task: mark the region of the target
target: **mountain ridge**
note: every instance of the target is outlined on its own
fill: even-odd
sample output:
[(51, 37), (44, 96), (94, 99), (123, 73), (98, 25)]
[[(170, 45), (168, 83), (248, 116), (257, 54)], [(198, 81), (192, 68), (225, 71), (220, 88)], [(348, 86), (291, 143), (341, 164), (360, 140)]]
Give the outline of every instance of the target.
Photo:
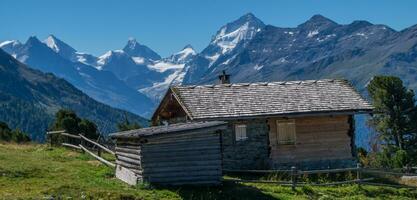
[[(371, 71), (372, 75), (384, 73), (390, 73), (402, 77), (406, 77), (405, 73), (387, 69), (376, 69), (379, 67), (366, 67), (366, 63), (378, 63), (375, 61), (369, 62), (372, 56), (376, 56), (376, 60), (388, 57), (392, 60), (395, 54), (409, 51), (414, 44), (411, 40), (415, 39), (414, 31), (417, 26), (413, 26), (400, 31), (395, 30), (385, 25), (374, 24), (361, 20), (356, 20), (349, 24), (339, 24), (321, 15), (314, 15), (307, 21), (295, 27), (284, 28), (267, 25), (245, 45), (235, 49), (231, 54), (225, 56), (201, 74), (193, 75), (193, 69), (190, 69), (186, 76), (191, 77), (185, 80), (184, 84), (199, 84), (214, 83), (218, 74), (225, 69), (231, 76), (232, 82), (251, 81), (271, 81), (304, 79), (333, 78), (346, 78), (350, 80), (363, 91), (363, 87), (372, 76), (357, 76), (360, 71)], [(347, 63), (339, 64), (335, 60), (350, 62), (353, 67), (348, 67)], [(357, 72), (350, 74), (346, 71), (353, 68)], [(380, 62), (389, 63), (398, 61), (380, 60)], [(407, 65), (408, 70), (415, 71)], [(405, 36), (406, 32), (411, 36)], [(197, 66), (185, 66), (192, 68)], [(410, 86), (415, 87), (415, 83)], [(392, 54), (382, 56), (384, 54)]]
[[(314, 15), (299, 25), (292, 27), (279, 27), (265, 24), (252, 13), (248, 13), (220, 27), (212, 37), (210, 43), (200, 53), (191, 48), (185, 59), (181, 60), (184, 49), (165, 58), (161, 58), (155, 51), (141, 44), (135, 38), (130, 38), (121, 50), (112, 50), (109, 56), (114, 56), (114, 62), (103, 61), (106, 56), (102, 56), (103, 60), (102, 64), (97, 64), (99, 58), (89, 54), (76, 53), (77, 61), (85, 60), (85, 64), (99, 68), (99, 70), (115, 74), (119, 80), (123, 82), (132, 89), (147, 96), (156, 106), (160, 99), (160, 95), (172, 84), (199, 84), (216, 83), (218, 74), (225, 70), (231, 75), (231, 82), (279, 81), (330, 78), (344, 78), (349, 80), (364, 93), (364, 87), (371, 77), (378, 74), (390, 74), (402, 77), (407, 85), (413, 88), (417, 88), (417, 84), (414, 80), (415, 52), (415, 41), (417, 33), (417, 24), (399, 31), (385, 25), (374, 24), (364, 20), (356, 20), (346, 24), (340, 24), (322, 15)], [(137, 50), (141, 45), (155, 54), (158, 60), (139, 56), (129, 51)], [(11, 48), (12, 44), (19, 46), (19, 42), (10, 42), (3, 48)]]
[(45, 73), (28, 67), (0, 49), (0, 76), (1, 80), (0, 85), (0, 121), (4, 121), (14, 128), (18, 128), (29, 133), (32, 139), (39, 141), (43, 141), (45, 132), (52, 121), (55, 112), (62, 108), (74, 110), (81, 117), (90, 119), (97, 124), (99, 131), (105, 135), (109, 133), (117, 131), (116, 124), (124, 120), (125, 116), (132, 121), (138, 122), (143, 125), (148, 125), (147, 120), (129, 112), (113, 108), (107, 105), (97, 102), (76, 88), (65, 80), (57, 77), (50, 73)]
[[(44, 72), (51, 72), (59, 77), (64, 78), (72, 84), (98, 101), (145, 116), (149, 116), (153, 110), (154, 104), (151, 100), (144, 95), (131, 88), (124, 82), (120, 80), (110, 72), (97, 70), (95, 68), (80, 62), (72, 62), (72, 55), (66, 54), (59, 54), (46, 44), (41, 42), (37, 37), (33, 36), (28, 39), (26, 43), (19, 46), (13, 49), (9, 49), (8, 53), (12, 55), (22, 62), (33, 68), (38, 69)], [(61, 41), (53, 44), (66, 45), (70, 48), (68, 45)], [(143, 105), (138, 104), (139, 101)]]

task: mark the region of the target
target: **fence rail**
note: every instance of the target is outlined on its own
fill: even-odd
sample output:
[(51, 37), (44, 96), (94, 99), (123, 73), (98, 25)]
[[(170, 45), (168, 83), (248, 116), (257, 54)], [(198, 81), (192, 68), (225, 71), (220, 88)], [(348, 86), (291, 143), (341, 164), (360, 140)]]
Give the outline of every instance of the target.
[(71, 144), (67, 143), (62, 143), (62, 146), (68, 147), (76, 149), (81, 150), (81, 147)]
[(64, 130), (61, 130), (57, 131), (50, 131), (45, 134), (49, 135), (54, 134), (64, 133), (66, 131)]
[(371, 174), (379, 174), (383, 173), (387, 175), (404, 176), (417, 176), (417, 173), (412, 173), (404, 172), (406, 173), (398, 172), (390, 171), (378, 169), (370, 168), (365, 168), (364, 167), (363, 172)]
[[(80, 142), (80, 144), (76, 145), (64, 142), (60, 144), (63, 146), (79, 150), (81, 150), (89, 154), (93, 157), (106, 165), (111, 167), (115, 167), (115, 164), (101, 157), (101, 152), (104, 151), (109, 153), (115, 156), (115, 152), (112, 151), (108, 148), (88, 138), (81, 134), (76, 135), (68, 133), (67, 134), (65, 130), (62, 130), (58, 131), (52, 131), (45, 133), (48, 135), (52, 135), (57, 134), (70, 138), (78, 139)], [(92, 144), (92, 146), (97, 148), (97, 154), (93, 153), (92, 151), (87, 148), (86, 142)], [(53, 143), (52, 138), (51, 137), (51, 147)]]
[(86, 152), (95, 158), (108, 166), (113, 167), (115, 167), (115, 164), (109, 161), (108, 161), (101, 157), (97, 155), (90, 151), (86, 148), (80, 144), (79, 147), (85, 152)]
[(290, 170), (231, 170), (226, 169), (222, 170), (223, 172), (230, 173), (288, 173), (292, 171)]
[[(356, 168), (327, 169), (325, 170), (309, 170), (307, 171), (297, 170), (296, 167), (291, 167), (291, 170), (223, 170), (223, 172), (228, 173), (243, 173), (248, 174), (271, 173), (284, 173), (290, 176), (291, 181), (281, 181), (259, 180), (252, 180), (232, 178), (224, 178), (223, 181), (228, 182), (254, 183), (260, 183), (275, 184), (283, 186), (291, 186), (294, 191), (296, 187), (305, 185), (318, 186), (330, 186), (346, 184), (355, 184), (374, 185), (394, 187), (413, 188), (417, 188), (417, 187), (404, 185), (395, 185), (379, 183), (369, 182), (376, 179), (374, 177), (368, 178), (363, 178), (363, 174), (378, 174), (404, 176), (417, 176), (417, 174), (411, 173), (403, 173), (388, 171), (377, 169), (372, 169), (362, 168), (359, 163)], [(298, 177), (303, 175), (320, 174), (339, 173), (341, 172), (356, 172), (356, 178), (353, 180), (349, 180), (333, 182), (323, 183), (312, 183), (302, 182), (298, 181)]]
[(299, 171), (300, 174), (314, 174), (331, 173), (345, 172), (350, 171), (356, 171), (360, 170), (360, 167), (356, 167), (358, 168), (349, 168), (335, 169), (319, 170), (302, 171)]
[(60, 133), (61, 135), (66, 136), (71, 138), (80, 139), (81, 139), (81, 137), (76, 135), (71, 134), (63, 132), (64, 133)]
[(91, 140), (87, 138), (81, 134), (79, 134), (79, 138), (80, 136), (81, 138), (82, 139), (93, 144), (97, 147), (100, 148), (105, 151), (113, 155), (115, 155), (115, 152), (114, 152), (100, 144)]

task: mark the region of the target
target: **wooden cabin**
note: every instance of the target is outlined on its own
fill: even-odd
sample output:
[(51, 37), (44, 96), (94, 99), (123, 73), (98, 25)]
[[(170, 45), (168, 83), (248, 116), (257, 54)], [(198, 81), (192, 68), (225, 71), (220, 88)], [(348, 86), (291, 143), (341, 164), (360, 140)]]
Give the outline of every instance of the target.
[(220, 136), (227, 127), (225, 122), (213, 121), (208, 122), (198, 122), (180, 123), (139, 129), (111, 134), (111, 137), (116, 140), (116, 177), (132, 185), (144, 181), (159, 184), (179, 185), (186, 184), (220, 184), (222, 175), (221, 142)]
[(223, 169), (267, 169), (288, 168), (293, 165), (303, 168), (311, 169), (345, 167), (349, 167), (356, 164), (355, 149), (355, 129), (354, 114), (371, 113), (374, 108), (345, 80), (317, 80), (278, 82), (243, 83), (229, 84), (226, 76), (218, 77), (225, 82), (221, 84), (211, 85), (176, 86), (170, 88), (152, 117), (152, 123), (156, 125), (166, 123), (173, 124), (181, 122), (200, 121), (226, 121), (228, 128), (222, 132), (221, 140), (221, 148), (223, 164)]

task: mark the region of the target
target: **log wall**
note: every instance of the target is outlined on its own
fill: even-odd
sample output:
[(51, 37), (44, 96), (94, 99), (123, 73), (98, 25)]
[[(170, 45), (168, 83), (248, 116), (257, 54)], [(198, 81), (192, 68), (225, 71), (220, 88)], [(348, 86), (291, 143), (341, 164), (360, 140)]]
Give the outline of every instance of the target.
[(141, 180), (142, 178), (142, 173), (143, 171), (141, 161), (141, 151), (142, 145), (139, 140), (118, 139), (116, 145), (115, 151), (116, 157), (116, 165), (121, 166), (133, 172), (137, 175), (138, 179)]
[(139, 180), (146, 181), (151, 183), (175, 185), (192, 184), (220, 184), (222, 173), (222, 158), (220, 140), (220, 133), (214, 129), (204, 129), (204, 130), (188, 132), (164, 134), (156, 136), (148, 137), (140, 142), (137, 140), (124, 140), (118, 139), (116, 148), (117, 164), (135, 172)]
[(208, 130), (170, 135), (163, 135), (153, 138), (149, 138), (147, 143), (142, 147), (142, 163), (144, 171), (144, 180), (154, 183), (175, 185), (186, 184), (220, 184), (222, 172), (221, 169), (222, 160), (220, 142), (220, 133)]
[(295, 144), (278, 144), (276, 122), (280, 118), (272, 118), (267, 121), (270, 127), (269, 138), (271, 151), (270, 156), (273, 165), (276, 166), (280, 163), (297, 163), (309, 161), (334, 160), (346, 160), (353, 159), (351, 148), (351, 143), (349, 117), (351, 116), (324, 116), (320, 117), (311, 117), (295, 118), (296, 134), (296, 140)]

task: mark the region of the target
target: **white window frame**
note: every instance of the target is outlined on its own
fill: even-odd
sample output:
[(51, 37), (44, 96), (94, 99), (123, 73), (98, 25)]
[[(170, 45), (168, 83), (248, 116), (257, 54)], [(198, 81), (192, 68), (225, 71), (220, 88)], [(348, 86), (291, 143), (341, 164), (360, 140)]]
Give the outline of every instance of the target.
[[(278, 119), (280, 120), (276, 120), (276, 128), (277, 140), (277, 144), (282, 145), (292, 145), (296, 144), (296, 127), (295, 120), (293, 119)], [(285, 134), (280, 133), (280, 129), (281, 130), (291, 131), (290, 135), (287, 133), (283, 133)], [(282, 137), (286, 137), (286, 139), (280, 138)]]
[(247, 139), (248, 138), (247, 135), (247, 125), (245, 124), (236, 124), (234, 125), (235, 135), (235, 141), (243, 141)]

